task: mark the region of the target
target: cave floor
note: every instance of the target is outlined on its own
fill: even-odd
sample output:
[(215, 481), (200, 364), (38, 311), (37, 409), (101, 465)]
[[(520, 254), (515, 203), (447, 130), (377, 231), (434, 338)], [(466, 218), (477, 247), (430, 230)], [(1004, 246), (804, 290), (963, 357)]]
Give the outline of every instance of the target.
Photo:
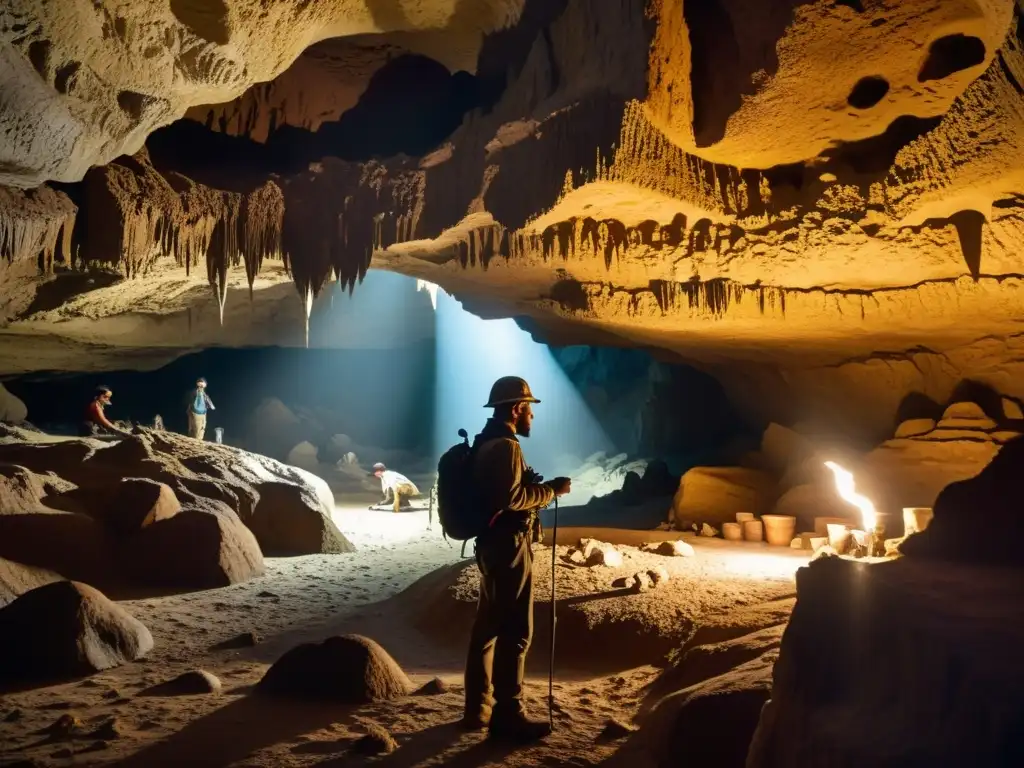
[[(121, 602), (152, 631), (156, 647), (143, 661), (67, 683), (5, 694), (0, 701), (0, 765), (27, 759), (25, 765), (228, 766), (335, 766), (363, 764), (369, 759), (350, 750), (369, 722), (385, 727), (401, 745), (396, 751), (369, 760), (391, 766), (597, 765), (612, 755), (621, 742), (599, 736), (612, 718), (628, 724), (641, 707), (647, 687), (661, 671), (652, 666), (589, 675), (575, 672), (555, 676), (555, 733), (542, 745), (513, 752), (488, 742), (482, 733), (465, 733), (456, 726), (462, 709), (461, 671), (465, 640), (439, 645), (413, 627), (410, 618), (422, 598), (406, 588), (429, 573), (446, 574), (459, 560), (459, 547), (443, 541), (437, 524), (427, 532), (427, 512), (370, 512), (361, 497), (337, 508), (335, 520), (359, 550), (351, 555), (268, 558), (263, 577), (222, 589)], [(293, 645), (347, 632), (361, 632), (379, 641), (399, 661), (417, 687), (437, 677), (449, 685), (447, 692), (358, 707), (286, 702), (248, 695), (272, 662)], [(730, 610), (736, 604), (792, 594), (794, 570), (806, 560), (780, 551), (768, 577), (763, 567), (737, 581), (733, 548), (695, 542), (696, 558), (673, 558), (672, 568), (692, 571), (692, 577), (730, 583), (719, 605), (700, 605), (700, 611)], [(143, 695), (147, 688), (198, 668), (215, 674), (224, 685), (220, 694), (170, 697)], [(545, 664), (535, 664), (527, 689), (536, 717), (546, 713)], [(45, 730), (66, 713), (82, 721), (75, 736), (54, 740)], [(217, 646), (250, 631), (263, 638), (256, 646), (222, 649)], [(683, 593), (685, 579), (677, 589), (658, 589), (658, 601), (693, 600)], [(547, 633), (539, 631), (533, 654), (546, 656)], [(550, 550), (538, 550), (537, 569), (550, 568)], [(538, 582), (538, 595), (550, 587)]]

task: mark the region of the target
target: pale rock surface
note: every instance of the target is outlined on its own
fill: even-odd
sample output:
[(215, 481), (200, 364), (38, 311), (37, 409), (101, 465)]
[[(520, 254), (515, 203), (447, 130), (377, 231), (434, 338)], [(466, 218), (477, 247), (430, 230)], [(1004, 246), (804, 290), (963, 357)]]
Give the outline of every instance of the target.
[(319, 463), (318, 458), (318, 448), (308, 441), (303, 441), (292, 448), (289, 452), (286, 459), (286, 463), (298, 467), (306, 468), (317, 467)]
[(581, 539), (578, 550), (582, 553), (584, 562), (588, 567), (603, 566), (615, 568), (623, 566), (623, 554), (612, 544), (591, 539)]
[(717, 524), (734, 521), (736, 512), (751, 512), (757, 515), (770, 511), (776, 492), (775, 479), (768, 473), (762, 471), (737, 467), (696, 467), (686, 472), (681, 478), (679, 488), (673, 500), (673, 508), (676, 521), (706, 521)]
[(27, 420), (28, 412), (26, 405), (17, 397), (11, 393), (0, 382), (0, 421), (17, 423)]
[(936, 421), (932, 419), (922, 418), (917, 419), (912, 419), (901, 422), (894, 435), (895, 438), (906, 438), (924, 435), (932, 431), (936, 426)]
[(643, 551), (664, 556), (673, 557), (693, 557), (695, 553), (693, 546), (685, 541), (679, 540), (668, 540), (660, 542), (654, 542), (646, 544), (642, 548)]
[(1011, 420), (1024, 420), (1024, 411), (1021, 406), (1017, 401), (1010, 398), (1003, 397), (1001, 400), (1004, 418)]

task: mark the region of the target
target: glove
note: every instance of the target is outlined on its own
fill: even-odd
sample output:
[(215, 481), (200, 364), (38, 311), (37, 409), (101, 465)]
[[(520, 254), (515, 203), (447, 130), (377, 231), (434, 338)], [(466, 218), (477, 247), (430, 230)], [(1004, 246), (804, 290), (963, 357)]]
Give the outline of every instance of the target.
[(524, 473), (524, 481), (528, 484), (539, 484), (543, 482), (543, 476), (538, 473), (531, 467), (527, 467)]

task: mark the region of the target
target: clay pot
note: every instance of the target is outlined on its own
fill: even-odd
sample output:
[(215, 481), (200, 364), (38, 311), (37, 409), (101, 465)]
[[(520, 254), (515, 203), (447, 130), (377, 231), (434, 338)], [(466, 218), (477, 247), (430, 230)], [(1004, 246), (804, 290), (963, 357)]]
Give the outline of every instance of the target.
[(727, 522), (722, 524), (722, 531), (724, 539), (731, 541), (743, 541), (743, 531), (741, 523)]
[(754, 541), (759, 542), (763, 540), (763, 523), (759, 520), (748, 520), (743, 523), (743, 536), (746, 541)]
[(742, 526), (743, 523), (754, 520), (756, 516), (752, 513), (748, 512), (736, 512), (736, 522)]
[(927, 528), (931, 521), (933, 516), (933, 509), (922, 507), (909, 507), (903, 509), (904, 536), (908, 536), (914, 533), (918, 533), (923, 531)]
[(796, 525), (796, 516), (767, 514), (761, 517), (764, 524), (765, 537), (769, 545), (778, 546), (790, 546), (795, 535)]
[(828, 535), (828, 526), (831, 524), (841, 524), (845, 527), (846, 525), (850, 524), (851, 520), (847, 518), (833, 517), (814, 517), (814, 532), (819, 536), (824, 536)]

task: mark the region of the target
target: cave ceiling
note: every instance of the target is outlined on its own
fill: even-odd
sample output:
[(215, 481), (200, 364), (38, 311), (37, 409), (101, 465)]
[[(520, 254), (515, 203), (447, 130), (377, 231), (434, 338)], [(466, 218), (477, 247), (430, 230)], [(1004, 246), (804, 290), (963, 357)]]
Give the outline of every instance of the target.
[(1020, 375), (1024, 225), (1024, 53), (1014, 0), (703, 0), (263, 0), (140, 0), (134, 3), (17, 1), (0, 15), (0, 309), (4, 323), (0, 371), (156, 365), (186, 350), (218, 344), (303, 343), (307, 310), (338, 287), (353, 290), (371, 266), (434, 281), (483, 316), (513, 316), (546, 340), (639, 345), (711, 369), (749, 400), (786, 405), (797, 390), (819, 413), (859, 403), (883, 420), (912, 389), (942, 400), (960, 379), (973, 378), (1024, 397)]

